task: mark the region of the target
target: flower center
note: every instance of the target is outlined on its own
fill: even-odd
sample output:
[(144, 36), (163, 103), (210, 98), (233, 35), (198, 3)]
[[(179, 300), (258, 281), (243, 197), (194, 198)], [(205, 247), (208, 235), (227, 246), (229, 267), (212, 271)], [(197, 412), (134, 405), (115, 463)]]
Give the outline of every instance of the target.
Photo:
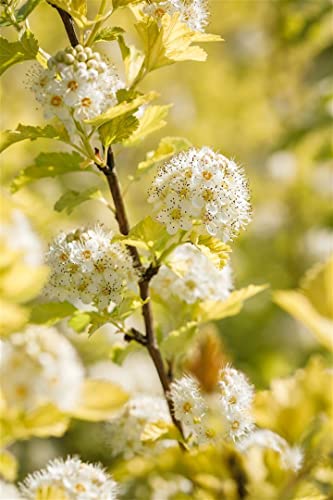
[(178, 220), (181, 218), (182, 214), (181, 215), (181, 210), (179, 208), (175, 208), (177, 209), (172, 210), (171, 215), (172, 218)]
[(82, 106), (85, 107), (90, 107), (90, 106), (92, 103), (91, 99), (88, 97), (86, 97), (82, 99), (81, 102)]
[(210, 172), (205, 170), (205, 171), (202, 172), (202, 176), (203, 176), (205, 180), (210, 180), (212, 178), (213, 174)]
[(78, 483), (75, 485), (75, 489), (78, 493), (85, 492), (86, 490), (85, 486), (80, 483)]
[(233, 430), (237, 430), (238, 429), (240, 424), (239, 423), (238, 421), (234, 421), (231, 426)]
[(206, 202), (212, 201), (214, 198), (214, 194), (212, 190), (208, 189), (206, 189), (203, 193), (203, 197)]
[(62, 102), (62, 100), (61, 96), (56, 95), (51, 98), (51, 105), (57, 107), (61, 106)]
[(230, 405), (231, 404), (235, 404), (237, 401), (236, 397), (235, 396), (231, 396), (229, 400)]
[(188, 401), (183, 404), (183, 409), (185, 413), (189, 413), (190, 412), (192, 408), (192, 404)]
[(87, 261), (88, 260), (90, 259), (92, 254), (90, 250), (84, 250), (82, 253), (83, 259), (84, 257)]
[(68, 82), (67, 86), (69, 90), (73, 91), (77, 89), (79, 85), (78, 84), (75, 80), (72, 80)]

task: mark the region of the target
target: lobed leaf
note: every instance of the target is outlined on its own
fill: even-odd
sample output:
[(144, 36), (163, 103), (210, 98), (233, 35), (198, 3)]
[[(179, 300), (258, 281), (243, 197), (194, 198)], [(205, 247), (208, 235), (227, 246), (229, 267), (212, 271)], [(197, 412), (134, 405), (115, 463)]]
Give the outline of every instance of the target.
[(158, 130), (166, 125), (165, 119), (168, 114), (169, 110), (172, 105), (155, 105), (151, 106), (148, 106), (144, 111), (142, 116), (139, 120), (138, 126), (134, 132), (129, 137), (125, 142), (125, 146), (132, 146), (136, 144), (144, 139), (150, 134)]
[(38, 53), (39, 46), (37, 40), (31, 32), (27, 30), (23, 34), (20, 40), (16, 42), (10, 42), (6, 39), (0, 36), (0, 75), (13, 65), (27, 60), (35, 59)]
[(156, 150), (148, 152), (144, 161), (139, 163), (138, 167), (138, 171), (148, 171), (161, 161), (165, 161), (172, 156), (177, 153), (190, 147), (191, 147), (191, 143), (187, 139), (179, 137), (167, 137), (162, 138)]
[(138, 76), (142, 68), (145, 57), (143, 53), (133, 45), (126, 45), (123, 35), (118, 37), (118, 42), (124, 64), (125, 68), (125, 72), (128, 86), (132, 86), (132, 85)]
[(30, 318), (31, 323), (49, 325), (47, 326), (53, 325), (69, 316), (72, 316), (77, 310), (73, 305), (68, 302), (51, 302), (47, 303), (37, 304), (33, 306), (31, 311)]
[(197, 332), (198, 324), (196, 321), (189, 321), (188, 323), (178, 329), (171, 332), (162, 340), (160, 347), (163, 354), (167, 359), (172, 359), (183, 356), (189, 347), (192, 342), (193, 338)]
[(97, 32), (94, 38), (94, 43), (100, 41), (114, 41), (118, 39), (124, 31), (121, 27), (106, 27)]
[(13, 181), (11, 187), (13, 192), (17, 191), (28, 184), (43, 178), (52, 177), (57, 177), (64, 174), (81, 170), (85, 159), (75, 152), (71, 153), (54, 152), (52, 153), (40, 153), (35, 160), (35, 164), (20, 171), (16, 178)]
[(135, 226), (131, 230), (127, 236), (117, 236), (116, 239), (121, 241), (125, 244), (148, 250), (152, 253), (158, 253), (162, 252), (170, 238), (170, 236), (167, 232), (164, 225), (160, 224), (149, 216), (147, 216)]
[[(39, 4), (41, 0), (27, 0), (27, 2), (23, 4), (20, 8), (15, 11), (14, 15), (17, 22), (20, 23), (24, 21), (31, 13), (37, 6)], [(3, 14), (0, 18), (0, 26), (4, 27), (5, 26), (9, 26), (12, 24), (8, 18), (4, 15)]]
[(213, 263), (217, 268), (222, 269), (226, 264), (229, 259), (229, 253), (231, 252), (231, 248), (220, 240), (212, 236), (208, 236), (204, 235), (197, 238), (195, 244), (199, 250), (207, 256)]
[(195, 312), (195, 316), (201, 324), (207, 322), (214, 320), (218, 320), (238, 314), (242, 308), (245, 301), (246, 300), (254, 296), (267, 288), (267, 285), (248, 285), (250, 286), (232, 292), (225, 301), (214, 301), (210, 300), (201, 302), (197, 307)]
[(7, 148), (13, 144), (25, 140), (29, 140), (33, 141), (39, 138), (52, 139), (68, 142), (69, 140), (68, 134), (64, 128), (62, 129), (56, 128), (52, 125), (48, 125), (44, 127), (32, 126), (19, 124), (15, 131), (8, 130), (4, 131), (1, 135), (0, 146), (0, 152), (4, 151)]
[(105, 420), (109, 418), (126, 403), (128, 399), (128, 395), (121, 389), (119, 385), (103, 380), (86, 379), (81, 401), (77, 408), (71, 413), (75, 418), (95, 422)]
[(107, 111), (103, 113), (96, 117), (85, 121), (89, 124), (95, 127), (99, 127), (104, 124), (115, 118), (133, 111), (137, 109), (142, 105), (146, 104), (156, 98), (159, 95), (155, 92), (149, 92), (149, 93), (136, 97), (130, 101), (124, 101), (117, 105), (112, 107)]
[(106, 148), (113, 144), (118, 143), (122, 143), (132, 135), (139, 126), (139, 121), (131, 112), (126, 114), (122, 115), (115, 118), (106, 123), (99, 128), (99, 132), (102, 143)]
[(94, 186), (87, 189), (81, 192), (70, 190), (66, 191), (58, 200), (54, 205), (54, 209), (58, 212), (65, 211), (67, 215), (70, 215), (76, 207), (85, 202), (94, 199), (98, 199), (102, 196), (98, 186)]

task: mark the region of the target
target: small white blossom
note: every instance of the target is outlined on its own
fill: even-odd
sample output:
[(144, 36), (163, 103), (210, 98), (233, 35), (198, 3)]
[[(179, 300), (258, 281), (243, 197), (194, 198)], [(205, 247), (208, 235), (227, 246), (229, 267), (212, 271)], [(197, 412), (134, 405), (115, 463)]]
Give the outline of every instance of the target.
[(44, 114), (47, 119), (55, 117), (59, 118), (71, 132), (74, 127), (74, 120), (79, 121), (96, 117), (117, 103), (116, 92), (124, 86), (113, 67), (102, 60), (100, 54), (92, 51), (91, 47), (84, 47), (78, 45), (74, 48), (70, 47), (58, 52), (48, 60), (48, 68), (39, 71), (33, 82), (32, 88), (39, 103), (43, 106)]
[(75, 350), (68, 340), (54, 328), (50, 328), (32, 325), (22, 332), (13, 334), (8, 338), (1, 341), (0, 386), (6, 403), (11, 407), (28, 410), (34, 409), (44, 404), (51, 402), (61, 409), (66, 410), (72, 409), (77, 403), (80, 397), (84, 378), (84, 370)]
[(302, 449), (298, 446), (291, 447), (287, 442), (287, 441), (277, 434), (269, 430), (263, 429), (261, 430), (256, 430), (238, 442), (237, 446), (241, 452), (245, 451), (254, 446), (259, 446), (259, 447), (273, 450), (279, 454), (281, 458), (281, 464), (283, 468), (292, 470), (296, 472), (301, 468), (304, 458)]
[(181, 21), (187, 25), (191, 30), (196, 31), (203, 32), (208, 24), (209, 18), (208, 4), (206, 0), (166, 0), (158, 3), (152, 2), (145, 2), (142, 7), (143, 13), (159, 21), (164, 14), (174, 15), (174, 13), (179, 13)]
[(51, 267), (51, 275), (48, 284), (45, 289), (45, 294), (52, 298), (56, 298), (61, 301), (67, 300), (74, 303), (79, 300), (85, 304), (91, 304), (102, 310), (107, 309), (111, 303), (118, 304), (122, 301), (128, 287), (134, 284), (134, 274), (130, 257), (127, 251), (118, 243), (111, 243), (113, 233), (104, 231), (98, 224), (94, 229), (79, 229), (66, 234), (62, 233), (51, 243), (46, 258), (46, 263)]
[(150, 500), (170, 500), (174, 498), (178, 494), (187, 496), (191, 494), (193, 490), (193, 484), (190, 480), (183, 476), (173, 474), (173, 475), (167, 478), (156, 476), (150, 479), (150, 485), (152, 489)]
[(0, 479), (0, 500), (24, 500), (23, 498), (14, 484), (8, 483)]
[(318, 261), (323, 261), (329, 258), (333, 253), (333, 230), (329, 228), (323, 227), (314, 227), (307, 231), (304, 236), (303, 240), (300, 245), (300, 249), (304, 250), (305, 249), (307, 253), (313, 260)]
[(11, 218), (8, 222), (3, 222), (0, 226), (0, 243), (12, 251), (15, 252), (21, 253), (24, 261), (27, 265), (36, 266), (41, 264), (43, 260), (43, 254), (41, 241), (33, 230), (26, 216), (18, 209), (13, 209), (10, 214)]
[(116, 500), (117, 496), (117, 485), (110, 475), (106, 473), (100, 465), (85, 463), (78, 458), (73, 458), (69, 457), (65, 460), (61, 459), (56, 459), (49, 462), (46, 468), (29, 475), (20, 486), (22, 493), (27, 500), (34, 500), (39, 491), (48, 487), (56, 487), (61, 489), (70, 500)]
[(170, 395), (172, 400), (175, 417), (190, 431), (192, 431), (196, 425), (200, 423), (201, 419), (204, 415), (206, 410), (206, 405), (201, 393), (199, 385), (193, 377), (185, 375), (183, 377), (172, 382), (170, 388)]
[(232, 288), (231, 266), (227, 265), (220, 270), (202, 253), (193, 245), (189, 244), (185, 244), (175, 249), (168, 260), (167, 265), (163, 265), (160, 269), (158, 275), (152, 280), (151, 287), (165, 300), (169, 300), (170, 297), (175, 296), (189, 304), (204, 300), (226, 300), (230, 293)]
[(169, 234), (174, 234), (181, 230), (187, 231), (193, 229), (202, 234), (209, 234), (217, 237), (226, 242), (236, 236), (250, 221), (250, 206), (248, 185), (241, 168), (234, 162), (206, 147), (199, 149), (193, 148), (175, 155), (167, 162), (160, 167), (150, 189), (148, 201), (154, 204), (154, 212), (156, 220), (166, 225)]
[[(167, 404), (164, 397), (153, 396), (141, 394), (138, 394), (129, 401), (124, 407), (119, 415), (108, 422), (106, 425), (107, 438), (110, 444), (112, 454), (116, 456), (121, 454), (127, 459), (139, 454), (147, 453), (150, 446), (141, 440), (145, 427), (148, 423), (162, 421), (169, 423), (171, 420)], [(158, 443), (153, 447), (156, 448), (163, 443)]]
[(254, 421), (251, 413), (251, 409), (254, 396), (254, 391), (253, 387), (248, 381), (245, 375), (237, 370), (227, 365), (221, 372), (219, 385), (221, 396), (220, 403), (229, 436), (235, 441), (246, 435), (254, 429)]

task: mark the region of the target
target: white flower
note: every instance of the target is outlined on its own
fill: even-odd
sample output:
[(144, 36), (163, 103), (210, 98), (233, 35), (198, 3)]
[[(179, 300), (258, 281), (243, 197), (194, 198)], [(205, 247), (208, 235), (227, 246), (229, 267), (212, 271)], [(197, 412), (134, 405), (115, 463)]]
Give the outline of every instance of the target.
[(168, 478), (164, 478), (159, 476), (156, 476), (150, 479), (150, 485), (152, 489), (150, 500), (170, 500), (174, 498), (177, 494), (186, 497), (190, 496), (193, 490), (193, 484), (190, 480), (183, 476), (174, 474)]
[(272, 179), (279, 182), (286, 184), (290, 184), (295, 178), (297, 173), (297, 165), (296, 158), (294, 154), (288, 151), (280, 150), (282, 151), (277, 151), (270, 156), (267, 161), (267, 166), (268, 172)]
[(49, 462), (46, 468), (29, 475), (20, 486), (23, 495), (29, 500), (34, 500), (39, 491), (48, 487), (56, 487), (61, 489), (70, 500), (116, 500), (117, 496), (117, 485), (110, 475), (106, 473), (100, 465), (85, 463), (78, 458), (73, 458), (69, 457), (65, 460), (61, 459), (56, 459)]
[(31, 410), (47, 403), (52, 402), (61, 409), (68, 410), (75, 406), (80, 396), (84, 377), (83, 367), (74, 349), (68, 340), (54, 328), (50, 328), (33, 325), (21, 333), (16, 333), (1, 342), (0, 385), (6, 403), (11, 407), (20, 409)]
[(6, 482), (1, 479), (0, 480), (0, 500), (24, 500), (23, 498), (14, 484), (11, 484)]
[(246, 180), (240, 167), (230, 160), (207, 147), (199, 149), (192, 148), (187, 151), (174, 155), (170, 160), (160, 167), (150, 189), (148, 201), (154, 204), (154, 212), (156, 220), (166, 225), (169, 234), (174, 234), (181, 230), (187, 231), (193, 229), (202, 234), (206, 233), (220, 238), (225, 242), (235, 237), (250, 221), (250, 213), (249, 192)]
[(196, 31), (203, 32), (208, 23), (209, 19), (208, 5), (206, 0), (167, 0), (156, 3), (152, 2), (145, 2), (142, 9), (144, 14), (153, 17), (159, 21), (164, 14), (172, 15), (175, 13), (180, 13), (180, 20), (188, 26), (191, 30)]
[(219, 385), (221, 394), (220, 403), (229, 436), (235, 441), (246, 435), (254, 429), (254, 423), (251, 411), (252, 404), (254, 396), (254, 391), (253, 387), (248, 381), (244, 374), (227, 365), (221, 372)]
[(269, 430), (264, 429), (260, 430), (256, 430), (242, 439), (237, 444), (237, 446), (241, 452), (245, 451), (254, 446), (258, 446), (262, 448), (271, 449), (278, 453), (281, 457), (281, 464), (283, 468), (292, 470), (296, 472), (301, 468), (304, 458), (302, 449), (298, 446), (291, 447), (287, 442), (287, 441), (277, 434)]
[(193, 245), (189, 244), (185, 244), (176, 248), (172, 253), (168, 260), (167, 265), (163, 265), (160, 269), (158, 274), (152, 281), (151, 286), (166, 302), (171, 296), (175, 296), (184, 301), (190, 304), (203, 300), (225, 300), (230, 294), (232, 287), (231, 267), (227, 265), (221, 270), (217, 269), (213, 263)]
[(134, 285), (135, 278), (131, 260), (127, 251), (118, 243), (111, 243), (113, 233), (104, 231), (102, 227), (98, 225), (93, 229), (80, 229), (67, 233), (61, 233), (50, 246), (46, 258), (46, 263), (51, 267), (51, 276), (45, 290), (46, 295), (52, 298), (56, 298), (61, 301), (66, 300), (73, 302), (80, 301), (86, 304), (91, 304), (102, 310), (107, 309), (111, 303), (118, 304), (122, 301), (128, 287)]
[(32, 229), (28, 219), (18, 208), (11, 211), (11, 219), (6, 223), (2, 223), (0, 227), (0, 243), (14, 252), (20, 252), (25, 263), (32, 266), (36, 266), (41, 264), (43, 259), (42, 245), (38, 237)]
[(333, 230), (329, 228), (323, 227), (314, 227), (307, 231), (304, 236), (303, 240), (300, 245), (301, 249), (305, 249), (308, 255), (315, 260), (323, 261), (329, 258), (333, 253)]
[(116, 92), (124, 86), (113, 67), (102, 61), (100, 54), (92, 51), (91, 48), (78, 45), (74, 48), (70, 47), (60, 51), (48, 60), (48, 68), (44, 70), (40, 69), (34, 80), (32, 87), (38, 101), (43, 107), (46, 118), (58, 117), (71, 132), (74, 126), (73, 118), (78, 121), (95, 117), (117, 103)]
[(188, 428), (189, 431), (192, 431), (195, 425), (199, 424), (206, 411), (206, 405), (201, 393), (199, 385), (193, 377), (185, 375), (183, 377), (172, 382), (170, 388), (170, 395), (172, 400), (175, 417), (184, 425)]
[[(164, 397), (160, 397), (138, 394), (129, 401), (124, 407), (119, 415), (106, 424), (107, 439), (109, 440), (112, 454), (115, 456), (122, 454), (127, 459), (133, 457), (134, 455), (146, 453), (149, 449), (147, 444), (140, 439), (147, 423), (162, 421), (170, 423), (171, 420), (167, 404)], [(164, 446), (159, 442), (154, 448), (158, 447), (159, 445)]]

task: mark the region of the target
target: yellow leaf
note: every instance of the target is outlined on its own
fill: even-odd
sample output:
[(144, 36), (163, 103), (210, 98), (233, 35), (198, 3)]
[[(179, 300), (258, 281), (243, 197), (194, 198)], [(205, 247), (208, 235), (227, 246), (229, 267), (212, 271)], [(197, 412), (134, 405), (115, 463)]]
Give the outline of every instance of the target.
[(333, 294), (332, 290), (333, 286), (333, 257), (327, 261), (316, 265), (307, 272), (301, 283), (301, 289), (304, 294), (310, 301), (318, 312), (322, 315), (333, 320)]
[(110, 382), (101, 380), (86, 379), (85, 385), (81, 402), (77, 408), (70, 414), (79, 419), (91, 421), (101, 421), (109, 418), (127, 402), (128, 396), (119, 386)]
[(12, 482), (16, 479), (18, 467), (18, 464), (16, 459), (13, 454), (6, 450), (2, 450), (0, 453), (0, 475), (7, 481)]
[(219, 239), (212, 236), (199, 236), (198, 240), (196, 244), (200, 251), (206, 255), (213, 263), (217, 268), (222, 269), (228, 261), (229, 257), (229, 253), (231, 252), (231, 248), (226, 244), (220, 241)]
[(257, 286), (253, 285), (249, 285), (248, 287), (232, 292), (225, 301), (204, 301), (198, 305), (196, 312), (196, 316), (200, 322), (204, 323), (213, 320), (217, 320), (238, 314), (243, 307), (244, 301), (254, 296), (267, 288), (267, 285), (261, 285)]
[(123, 115), (134, 110), (158, 97), (157, 93), (152, 91), (146, 94), (137, 97), (130, 101), (124, 101), (119, 104), (112, 107), (107, 111), (103, 113), (96, 117), (86, 121), (86, 123), (90, 124), (96, 127), (99, 127), (104, 124), (108, 122), (116, 117)]
[(177, 440), (181, 437), (179, 432), (172, 423), (170, 423), (160, 420), (162, 421), (150, 422), (145, 426), (143, 431), (141, 435), (141, 441), (146, 442), (154, 442), (161, 438), (166, 439), (173, 439)]
[(295, 318), (301, 322), (313, 332), (319, 342), (328, 349), (333, 350), (333, 321), (325, 317), (320, 315), (308, 298), (301, 292), (294, 291), (276, 291), (273, 295), (275, 301), (279, 306), (287, 311)]

